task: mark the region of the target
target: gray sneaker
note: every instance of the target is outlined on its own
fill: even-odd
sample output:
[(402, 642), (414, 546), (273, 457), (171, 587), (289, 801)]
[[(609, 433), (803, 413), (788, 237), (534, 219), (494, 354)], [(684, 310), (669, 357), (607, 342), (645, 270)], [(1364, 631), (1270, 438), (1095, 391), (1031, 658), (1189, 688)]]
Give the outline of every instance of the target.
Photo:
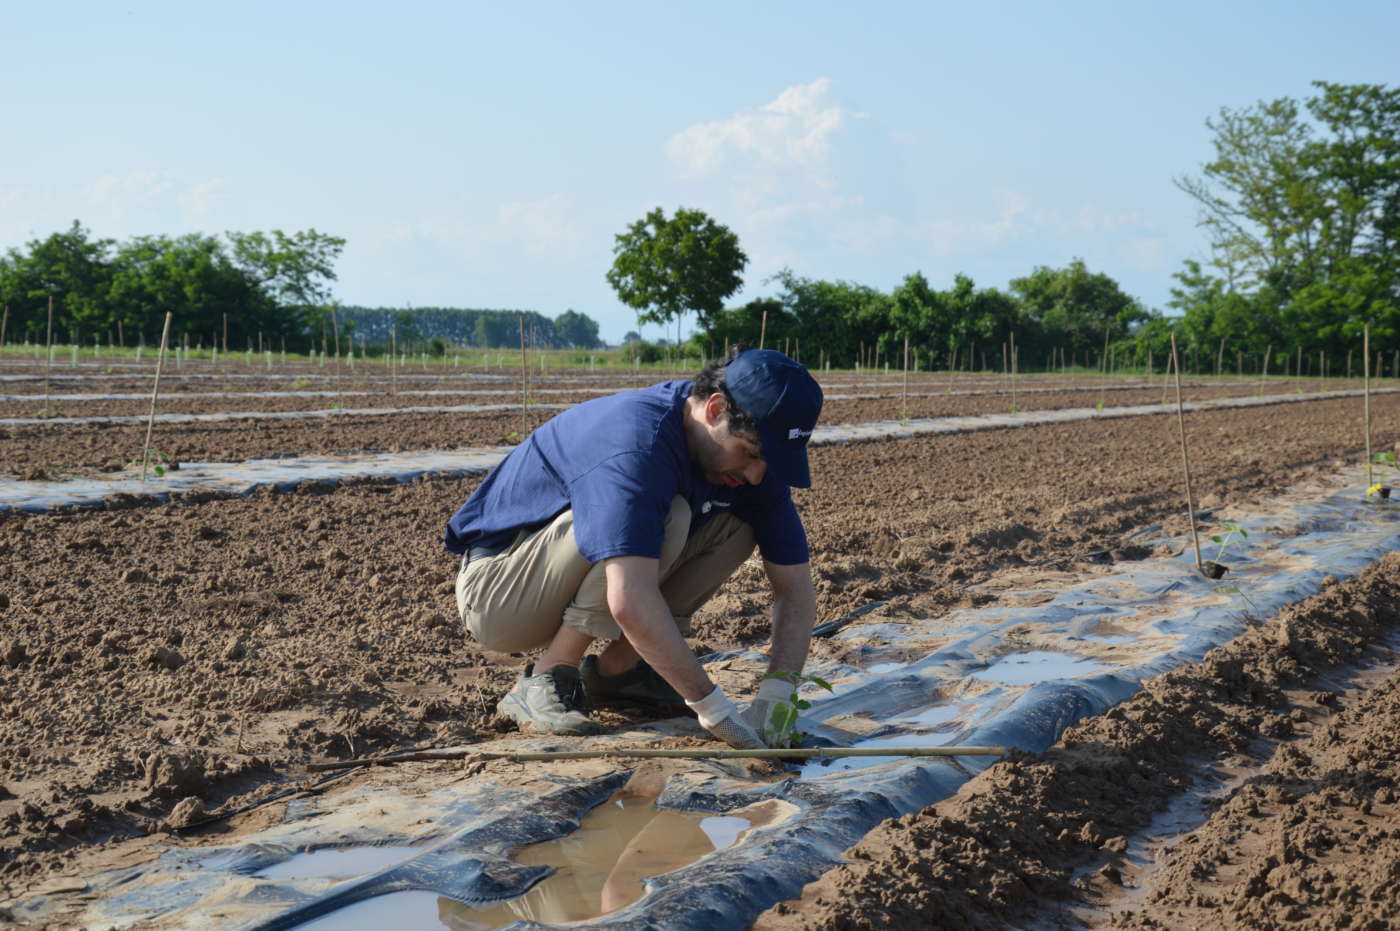
[(498, 703), (497, 712), (515, 721), (522, 730), (543, 734), (582, 736), (597, 733), (602, 729), (585, 714), (585, 696), (578, 669), (562, 664), (536, 675), (533, 664), (529, 664), (513, 688)]
[(598, 670), (596, 656), (588, 655), (583, 660), (580, 673), (584, 689), (590, 701), (631, 703), (674, 714), (687, 714), (694, 716), (682, 696), (643, 660), (631, 669), (617, 676), (604, 676)]

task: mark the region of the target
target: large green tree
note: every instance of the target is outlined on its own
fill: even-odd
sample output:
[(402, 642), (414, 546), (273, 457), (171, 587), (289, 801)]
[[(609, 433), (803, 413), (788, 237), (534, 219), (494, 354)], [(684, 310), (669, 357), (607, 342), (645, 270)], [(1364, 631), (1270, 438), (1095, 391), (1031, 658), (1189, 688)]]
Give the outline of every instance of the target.
[(742, 286), (742, 273), (748, 261), (735, 234), (703, 212), (679, 207), (671, 218), (659, 206), (615, 237), (614, 262), (605, 277), (623, 303), (638, 311), (638, 321), (665, 324), (681, 318), (686, 312), (696, 312), (700, 326), (709, 335), (726, 299)]
[(1078, 352), (1103, 346), (1105, 339), (1116, 340), (1125, 336), (1132, 325), (1147, 318), (1147, 311), (1137, 300), (1124, 292), (1115, 280), (1105, 274), (1090, 272), (1082, 260), (1075, 259), (1065, 269), (1038, 267), (1028, 276), (1012, 280), (1009, 285), (1022, 306), (1022, 317), (1031, 329), (1018, 335), (1018, 342), (1027, 346), (1035, 345), (1037, 355), (1055, 346)]
[(1265, 329), (1301, 348), (1338, 352), (1353, 346), (1364, 322), (1375, 323), (1382, 342), (1395, 340), (1400, 319), (1400, 91), (1380, 85), (1346, 85), (1314, 81), (1318, 93), (1301, 104), (1286, 97), (1236, 110), (1224, 109), (1206, 124), (1214, 135), (1215, 158), (1203, 166), (1201, 176), (1178, 178), (1176, 184), (1199, 205), (1201, 225), (1211, 237), (1212, 259), (1222, 284), (1214, 301), (1221, 306), (1244, 299), (1263, 320), (1250, 331)]

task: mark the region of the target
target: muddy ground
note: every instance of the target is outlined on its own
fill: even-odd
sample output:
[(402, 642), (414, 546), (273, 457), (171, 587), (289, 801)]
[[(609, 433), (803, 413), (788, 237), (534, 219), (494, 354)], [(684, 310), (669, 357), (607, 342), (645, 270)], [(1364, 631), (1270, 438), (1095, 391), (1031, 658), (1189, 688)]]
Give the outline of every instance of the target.
[(1149, 681), (1135, 697), (1070, 729), (1050, 751), (999, 761), (947, 799), (914, 814), (884, 822), (846, 853), (848, 862), (807, 887), (801, 899), (775, 905), (754, 924), (761, 931), (934, 927), (1301, 928), (1393, 929), (1400, 921), (1400, 678), (1396, 672), (1400, 602), (1400, 556), (1392, 554), (1355, 579), (1335, 584), (1210, 653), (1202, 661)]
[[(22, 896), (59, 872), (81, 872), (122, 839), (161, 829), (181, 800), (218, 812), (297, 783), (307, 760), (412, 746), (469, 742), (500, 731), (493, 706), (527, 658), (485, 653), (462, 638), (450, 595), (455, 564), (439, 543), (442, 524), (474, 487), (474, 480), (423, 480), (411, 484), (365, 483), (219, 500), (185, 499), (162, 506), (0, 517), (0, 900)], [(1183, 532), (1173, 420), (1153, 417), (816, 448), (812, 453), (815, 488), (797, 494), (812, 542), (822, 622), (877, 600), (888, 602), (876, 618), (930, 617), (992, 596), (972, 584), (1003, 579), (1009, 587), (1034, 565), (1085, 566), (1103, 550), (1122, 560), (1152, 555), (1124, 537), (1151, 524)], [(1346, 399), (1193, 414), (1189, 422), (1201, 505), (1244, 504), (1322, 476), (1359, 459), (1359, 402)], [(701, 652), (761, 643), (766, 638), (766, 587), (756, 564), (749, 564), (697, 618), (694, 646)], [(1378, 444), (1400, 439), (1400, 402), (1382, 398), (1372, 408)], [(80, 434), (54, 431), (55, 453), (72, 462), (89, 455)], [(382, 429), (405, 449), (426, 444), (399, 419)], [(231, 449), (260, 439), (245, 426), (227, 437)], [(281, 437), (307, 437), (326, 427), (300, 424)]]

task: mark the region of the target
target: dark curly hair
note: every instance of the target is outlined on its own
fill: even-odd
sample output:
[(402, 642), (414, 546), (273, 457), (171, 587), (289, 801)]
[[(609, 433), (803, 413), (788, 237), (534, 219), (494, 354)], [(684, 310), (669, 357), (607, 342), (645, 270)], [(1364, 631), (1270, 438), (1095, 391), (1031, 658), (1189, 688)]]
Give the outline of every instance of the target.
[(731, 359), (719, 359), (709, 362), (692, 378), (691, 397), (707, 398), (716, 392), (722, 394), (726, 401), (729, 420), (729, 428), (732, 433), (742, 434), (756, 432), (756, 424), (753, 418), (739, 406), (730, 393), (725, 383), (726, 366), (730, 361), (747, 347), (740, 345), (734, 347)]

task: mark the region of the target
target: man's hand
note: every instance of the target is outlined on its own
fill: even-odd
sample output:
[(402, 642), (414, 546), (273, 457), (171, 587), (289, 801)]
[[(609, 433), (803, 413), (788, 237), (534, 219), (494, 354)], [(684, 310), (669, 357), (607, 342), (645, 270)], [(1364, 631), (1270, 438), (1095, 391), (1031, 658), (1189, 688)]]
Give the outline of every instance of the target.
[(789, 700), (795, 687), (789, 682), (781, 678), (763, 678), (760, 683), (754, 699), (742, 712), (742, 718), (762, 737), (767, 738), (767, 732), (773, 729), (772, 714), (774, 709)]
[(687, 701), (687, 705), (695, 712), (702, 726), (714, 736), (737, 749), (763, 749), (766, 745), (760, 735), (745, 720), (732, 702), (717, 685), (708, 695), (697, 701)]

